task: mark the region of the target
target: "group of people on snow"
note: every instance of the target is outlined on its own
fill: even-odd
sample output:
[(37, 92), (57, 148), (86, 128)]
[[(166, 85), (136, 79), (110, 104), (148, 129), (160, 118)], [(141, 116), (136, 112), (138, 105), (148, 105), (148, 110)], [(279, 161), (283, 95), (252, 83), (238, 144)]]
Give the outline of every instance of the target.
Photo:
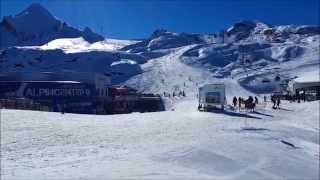
[(238, 97), (234, 96), (232, 102), (235, 109), (238, 105), (239, 110), (239, 112), (244, 104), (244, 108), (247, 109), (254, 111), (256, 104), (260, 103), (259, 102), (258, 98), (255, 95), (254, 99), (252, 96), (250, 96), (246, 99), (242, 98), (243, 97)]
[(186, 95), (185, 91), (179, 91), (178, 93), (174, 91), (173, 90), (172, 94), (167, 92), (163, 92), (163, 96), (165, 97), (169, 97), (169, 98), (173, 97), (173, 98), (177, 96), (178, 97), (186, 97)]
[[(241, 108), (250, 109), (253, 111), (254, 111), (256, 105), (259, 104), (259, 100), (257, 96), (254, 97), (250, 96), (246, 99), (242, 98), (243, 97), (238, 97), (234, 96), (232, 102), (234, 107), (236, 108), (238, 106), (240, 112)], [(280, 107), (281, 101), (280, 96), (272, 95), (271, 96), (271, 101), (273, 104), (272, 108), (275, 109), (279, 109)], [(263, 98), (264, 103), (268, 102), (267, 101), (267, 97), (265, 95)], [(243, 106), (244, 104), (244, 108)]]
[(300, 103), (301, 101), (306, 102), (307, 98), (307, 96), (305, 92), (306, 91), (301, 91), (293, 95), (287, 94), (286, 96), (285, 94), (285, 99), (289, 101), (290, 102), (296, 102)]

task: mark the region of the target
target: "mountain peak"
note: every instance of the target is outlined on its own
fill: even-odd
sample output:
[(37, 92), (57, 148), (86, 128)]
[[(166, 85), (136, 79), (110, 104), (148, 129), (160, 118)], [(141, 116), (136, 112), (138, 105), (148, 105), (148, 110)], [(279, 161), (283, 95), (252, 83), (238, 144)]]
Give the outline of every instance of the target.
[(233, 26), (228, 29), (227, 32), (232, 34), (233, 33), (243, 32), (247, 33), (255, 29), (263, 29), (267, 28), (272, 27), (272, 26), (260, 21), (254, 20), (245, 20), (237, 22), (233, 25)]
[(40, 9), (45, 10), (45, 8), (39, 3), (33, 3), (26, 9), (30, 9), (28, 10), (33, 9)]
[(265, 27), (269, 27), (272, 25), (269, 25), (263, 22), (256, 20), (244, 20), (237, 22), (233, 25), (236, 26), (244, 26), (251, 27), (251, 28), (264, 26)]
[(18, 14), (13, 16), (4, 17), (4, 21), (0, 23), (0, 34), (8, 34), (1, 37), (0, 44), (0, 48), (11, 46), (20, 45), (41, 45), (50, 41), (54, 39), (61, 38), (70, 38), (83, 37), (87, 41), (91, 43), (98, 41), (102, 41), (104, 38), (87, 28), (83, 31), (77, 29), (69, 26), (65, 23), (61, 21), (56, 19), (45, 7), (38, 3), (33, 3), (24, 10)]
[(151, 38), (155, 38), (159, 37), (163, 35), (172, 34), (172, 33), (165, 29), (157, 29), (152, 33)]
[(20, 13), (17, 15), (16, 16), (16, 17), (33, 16), (40, 16), (54, 19), (54, 18), (49, 11), (40, 4), (38, 3), (34, 3), (32, 4)]
[(56, 24), (56, 20), (54, 16), (45, 8), (41, 5), (37, 3), (33, 3), (35, 4), (32, 4), (24, 10), (12, 18), (12, 23), (15, 28), (18, 32), (31, 32), (34, 34), (40, 34), (44, 32), (46, 32)]

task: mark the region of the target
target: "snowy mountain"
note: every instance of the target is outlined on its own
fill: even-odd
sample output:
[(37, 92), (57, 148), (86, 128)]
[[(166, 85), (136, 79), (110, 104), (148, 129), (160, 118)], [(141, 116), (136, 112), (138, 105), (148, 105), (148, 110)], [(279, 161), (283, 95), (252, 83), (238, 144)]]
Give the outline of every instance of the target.
[(87, 41), (91, 43), (101, 41), (105, 38), (95, 33), (90, 30), (90, 28), (86, 28), (82, 31), (72, 27), (61, 21), (57, 19), (46, 9), (39, 4), (31, 4), (28, 8), (24, 10), (20, 13), (14, 16), (5, 16), (0, 23), (0, 49), (12, 46), (38, 45), (42, 45), (52, 40), (60, 38), (72, 38), (83, 37)]
[[(62, 49), (43, 46), (37, 47), (16, 47), (8, 48), (0, 53), (1, 65), (1, 74), (17, 79), (26, 80), (45, 80), (39, 75), (43, 72), (49, 72), (56, 74), (57, 78), (66, 73), (66, 72), (83, 73), (108, 73), (113, 74), (113, 83), (118, 83), (136, 74), (141, 73), (141, 69), (139, 65), (146, 62), (146, 60), (143, 56), (119, 51), (96, 51), (98, 50), (90, 51), (82, 51), (78, 49), (83, 47), (83, 41), (78, 39), (73, 39), (72, 49), (73, 53), (68, 53), (72, 50), (67, 48)], [(64, 76), (62, 77), (74, 79), (75, 77)], [(122, 63), (126, 59), (131, 61), (127, 63)], [(77, 46), (75, 42), (81, 43)], [(48, 43), (51, 45), (56, 43)]]
[[(226, 30), (209, 34), (195, 34), (170, 32), (162, 29), (154, 31), (149, 38), (139, 41), (106, 39), (100, 38), (89, 30), (79, 31), (54, 18), (50, 13), (38, 4), (33, 4), (23, 12), (13, 17), (5, 17), (0, 27), (4, 47), (0, 53), (0, 64), (1, 74), (9, 76), (19, 74), (19, 77), (28, 77), (25, 73), (53, 72), (59, 74), (64, 72), (109, 73), (114, 74), (113, 83), (122, 83), (132, 86), (140, 91), (147, 92), (160, 93), (165, 90), (170, 91), (184, 88), (191, 92), (195, 91), (200, 84), (223, 80), (238, 84), (250, 91), (256, 93), (269, 93), (275, 90), (277, 83), (274, 79), (279, 76), (282, 81), (287, 81), (307, 71), (319, 72), (318, 67), (320, 63), (319, 53), (320, 33), (320, 26), (296, 26), (290, 25), (274, 26), (258, 21), (244, 21), (238, 22)], [(33, 22), (34, 18), (42, 24), (38, 26), (30, 26), (27, 22)]]
[[(1, 41), (0, 56), (0, 80), (77, 80), (84, 81), (96, 73), (107, 73), (112, 76), (112, 84), (124, 84), (146, 93), (170, 93), (182, 91), (186, 92), (186, 97), (163, 97), (167, 111), (162, 112), (121, 114), (102, 116), (19, 110), (0, 109), (1, 127), (1, 176), (5, 179), (47, 179), (59, 177), (70, 179), (121, 179), (126, 178), (139, 179), (317, 179), (319, 175), (319, 101), (313, 102), (291, 103), (282, 100), (279, 109), (273, 110), (270, 101), (261, 103), (264, 94), (273, 92), (279, 84), (294, 78), (300, 82), (319, 80), (320, 52), (320, 26), (274, 26), (257, 21), (242, 21), (223, 31), (210, 34), (199, 34), (177, 33), (164, 30), (157, 30), (148, 38), (141, 41), (106, 39), (88, 30), (80, 31), (54, 18), (49, 12), (36, 3), (14, 17), (5, 17), (0, 24)], [(197, 96), (199, 85), (222, 81), (226, 86), (227, 105), (225, 111), (219, 113), (197, 112)], [(251, 95), (259, 97), (259, 101), (254, 112), (233, 109), (230, 104), (233, 96), (246, 98)], [(34, 26), (34, 22), (39, 22), (39, 26)]]
[[(188, 45), (176, 43), (170, 43), (173, 48), (163, 48), (160, 46), (153, 46), (158, 48), (149, 49), (150, 42), (157, 42), (162, 45), (169, 41), (164, 38), (172, 34), (176, 37), (182, 38), (187, 37), (184, 34), (170, 33), (166, 31), (161, 31), (152, 36), (148, 39), (140, 43), (125, 47), (128, 52), (134, 52), (147, 56), (146, 58), (151, 58), (147, 63), (142, 65), (142, 69), (145, 73), (140, 74), (128, 80), (126, 83), (143, 91), (161, 93), (164, 91), (172, 92), (178, 89), (187, 89), (191, 92), (196, 92), (199, 85), (216, 81), (224, 81), (226, 84), (231, 79), (253, 93), (268, 93), (273, 92), (279, 83), (275, 79), (278, 75), (281, 79), (281, 82), (285, 82), (305, 72), (311, 71), (315, 74), (319, 74), (320, 57), (319, 59), (320, 28), (315, 26), (273, 26), (257, 21), (243, 21), (237, 23), (225, 31), (206, 35), (186, 35), (189, 37), (196, 37), (194, 42), (185, 40), (181, 42), (189, 42)], [(158, 53), (154, 58), (147, 55)], [(150, 78), (154, 81), (149, 82)]]
[(107, 39), (100, 41), (92, 43), (88, 42), (84, 38), (80, 37), (78, 38), (66, 38), (56, 39), (49, 42), (43, 45), (39, 46), (18, 46), (18, 48), (25, 49), (47, 50), (60, 49), (64, 51), (62, 52), (69, 53), (89, 52), (94, 51), (115, 51), (120, 49), (126, 46), (139, 42), (140, 41), (129, 40)]
[(193, 44), (200, 44), (205, 42), (202, 38), (201, 40), (201, 35), (196, 34), (178, 33), (170, 32), (166, 30), (162, 29), (153, 32), (151, 36), (149, 38), (138, 43), (127, 46), (121, 49), (122, 51), (126, 51), (132, 53), (137, 53), (142, 55), (149, 59), (160, 57), (167, 54), (171, 52), (172, 48), (175, 48)]

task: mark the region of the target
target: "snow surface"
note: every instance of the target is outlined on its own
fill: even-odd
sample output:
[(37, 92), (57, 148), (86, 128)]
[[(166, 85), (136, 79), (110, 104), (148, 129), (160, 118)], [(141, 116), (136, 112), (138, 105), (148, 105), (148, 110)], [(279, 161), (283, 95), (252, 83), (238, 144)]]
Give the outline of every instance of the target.
[(87, 41), (81, 37), (77, 38), (66, 38), (56, 39), (49, 42), (43, 45), (39, 46), (27, 46), (17, 47), (23, 49), (28, 49), (49, 50), (60, 49), (62, 50), (66, 53), (77, 53), (81, 52), (100, 51), (114, 51), (122, 48), (125, 46), (133, 44), (138, 42), (140, 41), (128, 40), (106, 39), (102, 41), (100, 41), (93, 43), (92, 44)]
[(3, 179), (132, 179), (295, 179), (319, 179), (319, 101), (307, 103), (293, 103), (283, 102), (280, 110), (272, 110), (271, 104), (259, 105), (256, 113), (234, 112), (229, 110), (224, 113), (205, 113), (196, 111), (196, 101), (194, 97), (188, 97), (175, 104), (175, 111), (171, 111), (151, 113), (137, 113), (118, 115), (97, 116), (91, 115), (62, 114), (58, 113), (1, 109), (1, 175)]

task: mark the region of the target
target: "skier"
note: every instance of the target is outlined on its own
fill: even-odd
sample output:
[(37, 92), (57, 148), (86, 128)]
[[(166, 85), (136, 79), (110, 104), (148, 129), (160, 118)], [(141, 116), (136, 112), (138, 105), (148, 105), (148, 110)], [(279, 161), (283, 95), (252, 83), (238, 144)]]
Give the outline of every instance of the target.
[(281, 102), (280, 101), (280, 97), (278, 97), (277, 100), (277, 106), (278, 110), (280, 107), (279, 107)]
[(233, 98), (233, 106), (236, 107), (237, 105), (237, 97), (235, 95)]
[(240, 112), (242, 102), (242, 98), (240, 97), (238, 97), (238, 104), (239, 110)]
[(252, 96), (248, 96), (250, 97), (246, 100), (245, 104), (247, 109), (251, 109), (253, 112), (255, 108), (254, 100)]
[(186, 95), (184, 91), (182, 91), (183, 98), (184, 97), (186, 97)]
[(61, 113), (62, 114), (66, 113), (65, 112), (66, 105), (64, 104), (60, 105), (62, 104), (57, 105), (59, 106)]
[(254, 102), (252, 101), (254, 101), (252, 96), (249, 96), (249, 98), (247, 100), (250, 104)]
[(255, 104), (258, 104), (258, 99), (255, 95)]
[(271, 97), (272, 104), (273, 102), (273, 107), (271, 108), (276, 109), (276, 100), (273, 94)]
[(264, 102), (267, 102), (267, 98), (268, 97), (264, 96)]

